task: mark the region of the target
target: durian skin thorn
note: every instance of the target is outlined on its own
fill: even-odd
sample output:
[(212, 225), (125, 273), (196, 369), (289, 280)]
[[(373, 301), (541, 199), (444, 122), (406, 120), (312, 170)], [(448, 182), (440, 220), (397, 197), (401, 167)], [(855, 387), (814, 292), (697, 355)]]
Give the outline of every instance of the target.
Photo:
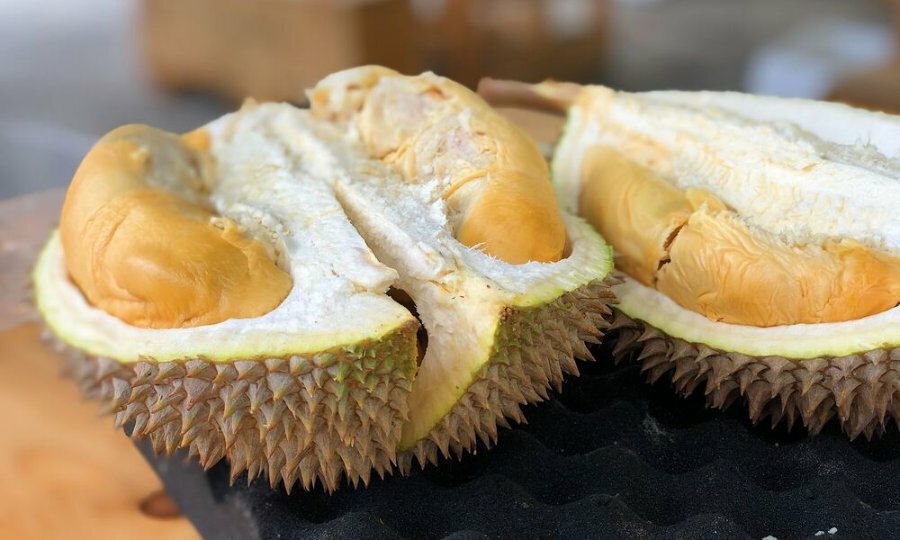
[(209, 164), (207, 133), (198, 130), (183, 137), (143, 125), (126, 125), (109, 132), (88, 152), (72, 179), (62, 210), (60, 230), (68, 273), (91, 304), (131, 325), (146, 328), (175, 328), (217, 323), (230, 318), (258, 317), (280, 304), (293, 285), (290, 276), (269, 259), (261, 243), (244, 236), (233, 221), (213, 215), (202, 200)]
[(861, 435), (868, 440), (885, 432), (891, 422), (900, 425), (900, 380), (896, 375), (900, 370), (900, 348), (879, 349), (837, 357), (823, 356), (799, 361), (778, 356), (757, 357), (715, 349), (702, 344), (691, 343), (666, 335), (663, 331), (616, 310), (610, 329), (615, 343), (613, 354), (615, 362), (629, 361), (641, 364), (641, 370), (651, 384), (666, 376), (680, 394), (687, 396), (696, 392), (705, 394), (709, 406), (725, 410), (736, 402), (743, 401), (754, 424), (769, 418), (772, 428), (784, 421), (789, 430), (799, 422), (813, 435), (818, 434), (833, 417), (852, 441)]

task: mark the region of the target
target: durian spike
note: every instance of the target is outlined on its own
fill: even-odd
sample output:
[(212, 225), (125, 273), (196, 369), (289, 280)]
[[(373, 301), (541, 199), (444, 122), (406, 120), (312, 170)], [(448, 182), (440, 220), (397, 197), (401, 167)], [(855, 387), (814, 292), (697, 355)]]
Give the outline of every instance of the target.
[[(439, 456), (461, 456), (467, 452), (475, 451), (478, 440), (489, 447), (497, 440), (497, 427), (509, 428), (511, 423), (521, 423), (525, 421), (521, 408), (523, 404), (543, 401), (549, 397), (548, 390), (558, 385), (564, 375), (577, 375), (577, 370), (573, 358), (582, 337), (579, 332), (560, 332), (555, 335), (545, 331), (545, 327), (562, 320), (564, 328), (574, 328), (572, 317), (580, 317), (581, 309), (571, 309), (587, 299), (605, 302), (615, 301), (608, 293), (608, 279), (601, 282), (595, 282), (562, 296), (555, 301), (540, 308), (534, 316), (540, 323), (534, 324), (527, 313), (512, 311), (507, 317), (503, 335), (497, 339), (501, 344), (498, 350), (507, 350), (482, 368), (475, 380), (425, 439), (421, 439), (411, 448), (399, 454), (397, 460), (401, 473), (408, 474), (416, 460), (421, 467), (437, 463)], [(512, 336), (528, 337), (530, 346), (522, 355), (512, 343)], [(598, 340), (602, 335), (602, 330), (595, 328), (593, 334)], [(471, 426), (476, 421), (483, 427), (477, 432)]]
[(900, 348), (884, 351), (879, 350), (840, 357), (793, 360), (775, 356), (755, 357), (722, 351), (712, 351), (707, 347), (690, 343), (671, 337), (652, 327), (616, 311), (613, 323), (617, 340), (626, 346), (616, 348), (617, 357), (640, 362), (643, 370), (652, 381), (667, 373), (675, 382), (687, 372), (683, 366), (687, 363), (694, 369), (692, 384), (682, 383), (687, 394), (696, 388), (704, 390), (709, 406), (724, 409), (740, 398), (745, 404), (753, 424), (769, 416), (773, 426), (783, 421), (790, 427), (798, 420), (812, 434), (818, 433), (830, 419), (836, 418), (849, 438), (854, 439), (861, 435), (868, 437), (883, 432), (889, 419), (900, 420), (900, 358)]
[[(298, 404), (291, 408), (288, 400), (281, 396), (299, 396), (306, 380), (330, 380), (329, 368), (315, 367), (310, 375), (287, 376), (281, 370), (287, 362), (276, 359), (237, 361), (228, 366), (195, 359), (185, 362), (141, 362), (111, 365), (67, 347), (68, 374), (89, 389), (106, 388), (96, 396), (102, 407), (116, 414), (119, 426), (133, 421), (132, 438), (148, 438), (155, 454), (172, 454), (177, 448), (185, 448), (207, 469), (223, 458), (230, 462), (232, 484), (246, 470), (248, 483), (258, 476), (267, 477), (270, 485), (284, 484), (287, 491), (299, 480), (306, 490), (319, 481), (328, 492), (335, 491), (346, 477), (351, 484), (368, 483), (373, 468), (382, 476), (389, 471), (396, 458), (396, 444), (402, 419), (407, 416), (406, 399), (410, 386), (405, 383), (412, 372), (408, 369), (397, 371), (375, 362), (364, 366), (359, 360), (367, 351), (347, 352), (338, 361), (358, 380), (376, 377), (381, 385), (390, 385), (397, 395), (394, 406), (389, 406), (376, 395), (366, 395), (358, 410), (378, 409), (378, 422), (360, 423), (356, 414), (339, 415), (330, 408)], [(395, 348), (411, 341), (401, 334), (378, 345), (385, 348), (385, 363), (393, 362), (392, 357), (399, 354), (414, 362), (414, 354)], [(317, 399), (334, 399), (336, 409), (349, 398), (336, 396), (333, 385), (322, 385), (314, 394)], [(142, 384), (152, 377), (153, 385)], [(411, 326), (404, 333), (415, 332)]]

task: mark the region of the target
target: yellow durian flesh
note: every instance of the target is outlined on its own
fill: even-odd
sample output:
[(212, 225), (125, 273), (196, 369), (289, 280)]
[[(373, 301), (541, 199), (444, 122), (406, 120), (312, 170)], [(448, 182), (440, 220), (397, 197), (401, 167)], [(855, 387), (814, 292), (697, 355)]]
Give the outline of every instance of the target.
[(644, 284), (652, 285), (661, 262), (667, 259), (667, 251), (672, 238), (687, 220), (693, 209), (684, 194), (676, 188), (654, 177), (651, 172), (630, 161), (616, 151), (600, 147), (591, 150), (584, 160), (582, 170), (583, 184), (579, 201), (579, 213), (601, 233), (613, 246), (617, 255), (616, 266)]
[(827, 241), (819, 245), (794, 245), (744, 222), (713, 195), (702, 190), (680, 190), (615, 150), (597, 145), (584, 153), (580, 211), (617, 250), (619, 268), (642, 283), (655, 288), (682, 306), (716, 321), (762, 327), (855, 320), (890, 309), (900, 304), (900, 258), (875, 251), (851, 240)]
[[(68, 273), (91, 304), (133, 326), (144, 328), (177, 328), (212, 324), (232, 318), (252, 318), (272, 310), (286, 297), (292, 286), (291, 278), (269, 258), (262, 244), (243, 235), (232, 220), (214, 215), (202, 202), (207, 155), (202, 131), (183, 137), (145, 126), (131, 125), (112, 130), (95, 145), (78, 168), (67, 193), (60, 222), (60, 232)], [(165, 186), (182, 186), (177, 193)]]
[(507, 263), (554, 262), (562, 259), (566, 243), (566, 233), (544, 158), (533, 141), (464, 86), (429, 73), (410, 78), (381, 67), (367, 66), (338, 73), (321, 81), (309, 94), (313, 116), (333, 120), (349, 120), (369, 154), (398, 168), (409, 183), (419, 183), (438, 178), (449, 207), (456, 237), (463, 245), (475, 247)]

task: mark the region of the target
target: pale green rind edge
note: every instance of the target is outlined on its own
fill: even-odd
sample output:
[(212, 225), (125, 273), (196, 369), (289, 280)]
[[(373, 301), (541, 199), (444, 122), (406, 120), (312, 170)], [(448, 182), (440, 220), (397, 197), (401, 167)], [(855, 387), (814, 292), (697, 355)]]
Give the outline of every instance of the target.
[(401, 448), (409, 449), (420, 439), (427, 436), (475, 381), (484, 367), (495, 359), (495, 344), (503, 329), (501, 318), (503, 308), (508, 307), (523, 309), (538, 309), (553, 302), (564, 295), (587, 285), (607, 279), (613, 270), (612, 248), (606, 243), (596, 230), (580, 217), (564, 213), (564, 218), (570, 238), (573, 252), (569, 257), (553, 264), (559, 266), (559, 271), (531, 288), (527, 293), (517, 295), (507, 304), (496, 304), (496, 312), (492, 313), (489, 322), (493, 331), (486, 334), (479, 344), (478, 360), (472, 363), (464, 383), (457, 385), (453, 398), (435, 417), (429, 428), (416, 430), (415, 434), (401, 444)]
[(611, 287), (620, 302), (615, 307), (630, 317), (644, 322), (675, 338), (697, 344), (703, 344), (715, 349), (758, 357), (779, 356), (797, 360), (846, 356), (863, 352), (900, 346), (900, 307), (855, 321), (813, 324), (803, 324), (763, 328), (717, 322), (682, 307), (661, 293), (626, 277), (623, 283)]
[(576, 263), (576, 267), (563, 269), (554, 276), (531, 288), (529, 292), (516, 297), (510, 306), (523, 308), (532, 307), (552, 302), (564, 294), (575, 290), (593, 281), (605, 279), (614, 269), (612, 249), (595, 229), (582, 218), (568, 214), (564, 216), (567, 222), (567, 231), (578, 235), (572, 239), (573, 249), (586, 249), (586, 253), (576, 261), (565, 259), (553, 264), (564, 266), (571, 266)]
[[(518, 296), (509, 306), (516, 308), (537, 308), (551, 303), (566, 294), (592, 283), (604, 280), (611, 274), (614, 268), (612, 248), (593, 227), (580, 217), (564, 213), (568, 232), (578, 234), (572, 239), (573, 249), (587, 250), (585, 254), (576, 261), (568, 258), (552, 264), (571, 266), (577, 263), (575, 267), (558, 273), (554, 278), (548, 279), (533, 288), (528, 293)], [(472, 371), (472, 375), (476, 374), (492, 359), (493, 347), (497, 337), (502, 330), (498, 312), (494, 331), (490, 343), (484, 343), (485, 356)], [(466, 388), (461, 388), (459, 396), (465, 393)]]

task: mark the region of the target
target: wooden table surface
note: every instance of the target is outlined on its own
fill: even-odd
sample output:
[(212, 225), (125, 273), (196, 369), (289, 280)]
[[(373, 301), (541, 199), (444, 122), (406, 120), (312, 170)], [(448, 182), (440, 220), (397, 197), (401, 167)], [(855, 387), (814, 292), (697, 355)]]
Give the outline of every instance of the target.
[(189, 521), (178, 514), (162, 491), (161, 482), (124, 433), (114, 428), (112, 417), (98, 417), (96, 403), (83, 401), (75, 384), (59, 375), (61, 364), (58, 354), (40, 340), (41, 328), (28, 301), (27, 275), (37, 250), (58, 216), (62, 190), (0, 201), (0, 386), (0, 539), (108, 538), (137, 540), (145, 538), (186, 539), (199, 537)]
[[(162, 490), (161, 482), (124, 433), (114, 428), (112, 417), (98, 417), (96, 403), (83, 401), (75, 383), (60, 377), (61, 358), (39, 338), (42, 328), (28, 296), (30, 268), (49, 231), (55, 226), (64, 194), (63, 190), (56, 190), (0, 201), (0, 412), (0, 539), (104, 538), (138, 540), (144, 538), (183, 539), (199, 536), (187, 519), (179, 515)], [(506, 111), (514, 120), (526, 127), (539, 142), (550, 143), (556, 138), (561, 122), (557, 117), (521, 111)]]

